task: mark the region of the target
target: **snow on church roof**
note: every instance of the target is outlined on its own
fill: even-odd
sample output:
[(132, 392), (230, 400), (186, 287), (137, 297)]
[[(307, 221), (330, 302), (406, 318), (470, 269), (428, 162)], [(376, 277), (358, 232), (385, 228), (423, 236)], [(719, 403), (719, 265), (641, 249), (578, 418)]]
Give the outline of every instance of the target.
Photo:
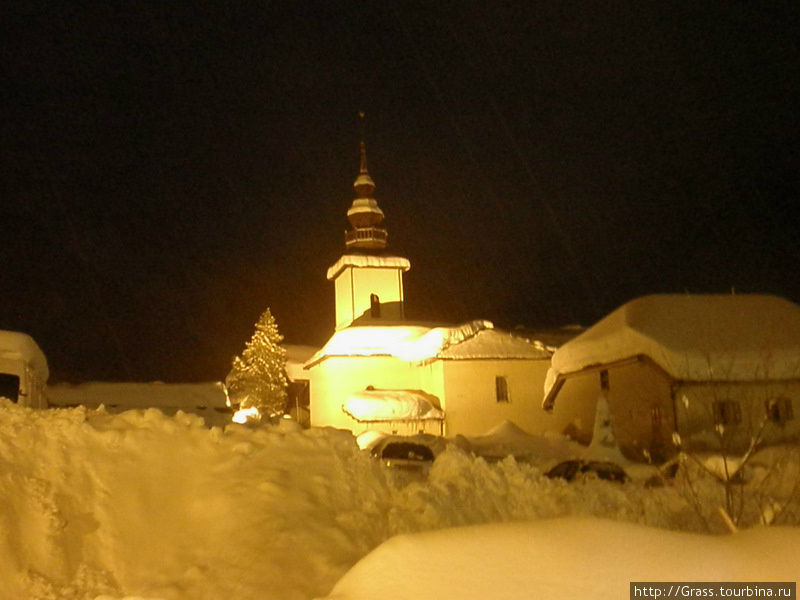
[(420, 362), (432, 359), (458, 360), (475, 359), (531, 359), (548, 358), (551, 352), (543, 345), (495, 329), (490, 321), (478, 320), (452, 327), (430, 327), (414, 325), (360, 326), (346, 328), (335, 332), (325, 346), (306, 363), (307, 369), (327, 357), (338, 356), (393, 356), (409, 362)]
[(444, 413), (436, 407), (439, 403), (436, 397), (421, 390), (385, 390), (367, 389), (350, 395), (342, 408), (348, 415), (361, 422), (427, 420), (444, 418)]
[(691, 381), (750, 381), (762, 379), (779, 379), (800, 378), (800, 307), (785, 299), (764, 295), (653, 295), (635, 299), (622, 306), (555, 351), (545, 385), (546, 395), (556, 381), (557, 376), (642, 355), (648, 356), (676, 380)]
[(49, 371), (46, 357), (38, 345), (31, 336), (24, 333), (13, 331), (0, 330), (0, 358), (16, 360), (21, 360), (30, 364), (33, 369), (40, 377), (42, 381), (46, 381), (49, 376)]
[(327, 270), (327, 279), (332, 280), (340, 272), (347, 267), (354, 267), (358, 268), (371, 267), (399, 268), (405, 271), (410, 270), (410, 261), (405, 258), (396, 256), (357, 254), (345, 254), (332, 266)]

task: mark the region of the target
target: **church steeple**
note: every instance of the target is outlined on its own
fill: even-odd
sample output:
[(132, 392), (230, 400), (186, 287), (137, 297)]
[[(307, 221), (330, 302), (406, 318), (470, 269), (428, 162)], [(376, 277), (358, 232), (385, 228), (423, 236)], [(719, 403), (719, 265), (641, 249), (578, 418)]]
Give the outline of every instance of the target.
[[(375, 184), (368, 172), (366, 150), (362, 131), (359, 173), (353, 184), (356, 196), (347, 213), (351, 228), (345, 232), (346, 250), (342, 257), (327, 270), (327, 278), (334, 282), (336, 326), (337, 330), (356, 325), (403, 321), (404, 315), (403, 272), (410, 270), (410, 262), (405, 257), (390, 255), (386, 252), (388, 234), (383, 224), (384, 215), (373, 196)], [(361, 116), (363, 128), (363, 112)]]
[[(388, 234), (383, 224), (384, 214), (372, 196), (376, 187), (367, 169), (366, 146), (362, 138), (360, 146), (360, 166), (359, 173), (354, 183), (356, 195), (346, 215), (353, 228), (345, 232), (345, 242), (348, 249), (368, 251), (378, 251), (386, 249)], [(363, 123), (363, 112), (360, 116)]]

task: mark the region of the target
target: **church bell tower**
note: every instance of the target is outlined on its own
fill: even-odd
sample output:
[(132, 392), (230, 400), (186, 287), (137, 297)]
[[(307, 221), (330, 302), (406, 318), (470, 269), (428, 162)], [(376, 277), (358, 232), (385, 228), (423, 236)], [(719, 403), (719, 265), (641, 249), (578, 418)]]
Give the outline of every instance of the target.
[(353, 325), (380, 325), (403, 320), (403, 273), (411, 268), (407, 258), (391, 255), (387, 250), (388, 234), (384, 224), (384, 215), (373, 195), (376, 186), (367, 169), (366, 146), (362, 140), (360, 151), (360, 168), (354, 186), (356, 196), (347, 212), (347, 217), (351, 228), (345, 232), (345, 254), (327, 271), (327, 278), (333, 281), (335, 288), (336, 330)]

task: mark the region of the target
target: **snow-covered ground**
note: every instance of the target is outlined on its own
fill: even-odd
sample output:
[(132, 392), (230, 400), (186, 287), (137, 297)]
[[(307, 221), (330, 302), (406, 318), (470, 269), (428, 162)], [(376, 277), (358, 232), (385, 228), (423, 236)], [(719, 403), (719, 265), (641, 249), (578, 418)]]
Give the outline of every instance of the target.
[[(749, 555), (747, 577), (769, 576), (784, 552), (798, 556), (797, 536), (781, 529), (724, 538), (677, 538), (668, 529), (701, 531), (705, 523), (676, 486), (647, 487), (643, 475), (624, 485), (590, 479), (570, 484), (543, 476), (545, 468), (576, 450), (562, 439), (529, 439), (507, 424), (480, 439), (458, 440), (438, 457), (426, 479), (397, 477), (361, 451), (350, 433), (329, 429), (297, 430), (289, 420), (280, 426), (208, 428), (199, 417), (179, 413), (171, 417), (153, 409), (114, 414), (78, 408), (32, 411), (0, 399), (0, 600), (146, 599), (183, 600), (237, 599), (306, 599), (324, 597), (353, 565), (392, 536), (480, 524), (519, 522), (478, 536), (496, 545), (497, 555), (480, 551), (486, 582), (499, 598), (511, 585), (502, 564), (513, 551), (523, 560), (524, 540), (542, 536), (543, 544), (530, 544), (531, 557), (550, 555), (545, 578), (531, 571), (524, 583), (574, 580), (575, 564), (563, 557), (576, 553), (588, 562), (598, 541), (583, 542), (581, 537), (594, 531), (615, 553), (614, 584), (627, 585), (624, 563), (663, 543), (665, 559), (671, 579), (681, 579), (688, 554), (719, 544), (729, 556)], [(467, 564), (475, 542), (467, 542), (468, 533), (453, 531), (399, 538), (364, 562), (368, 580), (391, 565), (400, 573), (416, 564), (396, 549), (418, 548), (430, 575), (446, 567), (433, 559), (437, 547), (448, 547), (452, 564)], [(335, 597), (360, 597), (359, 576), (351, 574), (336, 588)], [(605, 520), (651, 526), (634, 530)], [(493, 459), (478, 458), (463, 448), (476, 449)], [(687, 542), (684, 555), (675, 539)], [(568, 517), (567, 521), (536, 521)], [(499, 458), (509, 452), (519, 457)]]
[(461, 600), (528, 600), (532, 598), (555, 600), (619, 600), (629, 597), (629, 583), (677, 581), (696, 582), (746, 581), (753, 582), (795, 582), (800, 572), (797, 556), (800, 551), (800, 528), (779, 527), (744, 531), (732, 536), (712, 536), (670, 531), (654, 531), (649, 527), (597, 519), (569, 517), (531, 522), (481, 525), (394, 537), (361, 561), (337, 583), (328, 600), (437, 600), (453, 598)]

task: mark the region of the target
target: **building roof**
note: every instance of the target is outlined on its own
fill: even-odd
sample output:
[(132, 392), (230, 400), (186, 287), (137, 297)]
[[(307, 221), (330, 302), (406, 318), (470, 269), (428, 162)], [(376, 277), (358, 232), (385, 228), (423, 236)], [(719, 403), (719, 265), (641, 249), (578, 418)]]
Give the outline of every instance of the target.
[(43, 382), (46, 382), (49, 376), (49, 371), (46, 357), (38, 345), (31, 336), (24, 333), (13, 331), (0, 330), (0, 358), (19, 360), (29, 363), (31, 367)]
[(674, 379), (684, 381), (747, 381), (800, 378), (800, 307), (786, 299), (765, 295), (653, 295), (635, 299), (625, 304), (555, 351), (545, 386), (546, 395), (558, 378), (590, 368), (644, 355), (653, 361)]
[(551, 353), (544, 345), (495, 329), (490, 321), (477, 320), (457, 326), (446, 326), (434, 327), (406, 324), (375, 326), (359, 326), (349, 327), (335, 332), (325, 346), (321, 349), (306, 363), (305, 368), (309, 368), (328, 357), (339, 356), (392, 356), (410, 362), (422, 362), (435, 359), (450, 360), (487, 359), (548, 359)]

